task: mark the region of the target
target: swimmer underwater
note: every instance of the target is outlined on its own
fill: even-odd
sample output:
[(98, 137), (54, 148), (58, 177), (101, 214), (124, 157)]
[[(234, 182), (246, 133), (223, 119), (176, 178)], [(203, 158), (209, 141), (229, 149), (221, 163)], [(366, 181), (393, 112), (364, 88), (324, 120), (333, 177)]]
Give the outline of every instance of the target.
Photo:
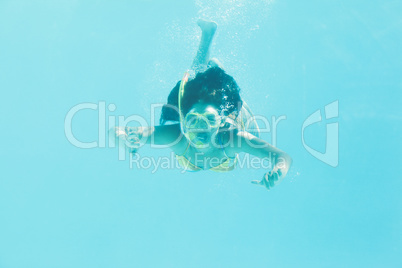
[[(200, 20), (196, 23), (203, 30), (197, 54), (190, 69), (171, 91), (168, 97), (167, 104), (163, 106), (159, 126), (149, 127), (115, 127), (110, 130), (110, 135), (126, 147), (130, 153), (135, 153), (143, 144), (167, 145), (176, 155), (177, 162), (186, 170), (193, 171), (211, 170), (218, 172), (232, 171), (235, 167), (238, 153), (247, 153), (263, 159), (269, 158), (272, 165), (272, 170), (266, 171), (261, 180), (255, 180), (251, 182), (269, 189), (278, 184), (286, 175), (292, 163), (291, 156), (259, 138), (259, 130), (250, 110), (239, 94), (240, 90), (235, 80), (223, 70), (222, 66), (216, 58), (209, 59), (210, 46), (217, 27), (216, 22)], [(201, 158), (205, 161), (196, 160)]]

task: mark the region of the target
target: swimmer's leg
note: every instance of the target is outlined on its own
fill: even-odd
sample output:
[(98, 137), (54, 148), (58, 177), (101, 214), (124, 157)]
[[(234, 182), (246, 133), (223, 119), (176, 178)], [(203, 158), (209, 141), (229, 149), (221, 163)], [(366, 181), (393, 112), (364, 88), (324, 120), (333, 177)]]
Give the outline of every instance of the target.
[(217, 26), (215, 22), (203, 20), (204, 19), (199, 19), (197, 22), (198, 26), (202, 29), (202, 34), (199, 46), (196, 57), (194, 58), (191, 69), (196, 73), (205, 71), (209, 62), (210, 46), (214, 36)]

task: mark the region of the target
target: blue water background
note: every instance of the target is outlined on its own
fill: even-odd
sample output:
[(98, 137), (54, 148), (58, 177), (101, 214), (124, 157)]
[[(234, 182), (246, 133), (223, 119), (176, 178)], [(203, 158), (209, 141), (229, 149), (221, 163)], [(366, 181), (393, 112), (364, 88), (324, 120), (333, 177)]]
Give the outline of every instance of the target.
[[(402, 1), (289, 1), (151, 1), (56, 1), (0, 0), (1, 173), (0, 178), (0, 267), (241, 267), (402, 267), (402, 182), (401, 178), (402, 68)], [(219, 58), (229, 74), (234, 76), (242, 90), (243, 96), (256, 114), (272, 117), (287, 116), (278, 124), (276, 145), (293, 157), (294, 163), (286, 179), (270, 192), (249, 182), (254, 179), (260, 179), (265, 170), (245, 168), (222, 174), (207, 172), (181, 174), (179, 169), (157, 170), (130, 168), (128, 161), (118, 161), (116, 148), (81, 149), (72, 145), (65, 136), (64, 124), (67, 112), (80, 102), (115, 104), (117, 109), (106, 114), (112, 116), (139, 114), (151, 122), (151, 103), (165, 103), (168, 93), (192, 62), (201, 35), (195, 21), (200, 17), (212, 19), (220, 24), (212, 47), (212, 56)], [(339, 124), (339, 165), (333, 168), (313, 157), (302, 145), (302, 124), (310, 114), (336, 100), (339, 104), (339, 117), (328, 121)], [(89, 142), (98, 140), (98, 111), (84, 110), (73, 118), (73, 134), (81, 140)], [(326, 120), (305, 129), (305, 142), (315, 150), (325, 151)], [(159, 150), (143, 147), (143, 155), (169, 156), (169, 150)], [(264, 133), (262, 137), (271, 142), (273, 133)]]

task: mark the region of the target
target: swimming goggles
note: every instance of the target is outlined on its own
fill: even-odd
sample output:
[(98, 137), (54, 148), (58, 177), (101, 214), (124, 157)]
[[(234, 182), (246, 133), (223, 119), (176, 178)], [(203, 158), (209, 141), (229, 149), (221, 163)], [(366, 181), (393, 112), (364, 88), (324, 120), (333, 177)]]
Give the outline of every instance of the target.
[(215, 128), (221, 125), (222, 117), (215, 114), (216, 113), (209, 112), (201, 113), (203, 114), (192, 112), (188, 112), (183, 121), (183, 125), (187, 130), (196, 129), (208, 129)]

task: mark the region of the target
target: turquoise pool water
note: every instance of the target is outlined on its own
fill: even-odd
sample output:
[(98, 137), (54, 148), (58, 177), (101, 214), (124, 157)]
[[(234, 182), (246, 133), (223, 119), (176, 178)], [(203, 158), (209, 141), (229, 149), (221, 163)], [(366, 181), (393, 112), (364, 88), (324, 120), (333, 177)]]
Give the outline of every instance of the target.
[[(401, 267), (402, 233), (401, 129), (402, 117), (401, 103), (402, 33), (402, 1), (229, 1), (177, 1), (173, 4), (162, 1), (16, 1), (0, 0), (0, 86), (2, 94), (1, 114), (0, 241), (0, 267), (359, 267)], [(263, 133), (262, 137), (293, 156), (293, 166), (283, 182), (269, 192), (249, 182), (264, 175), (265, 170), (243, 167), (229, 173), (218, 174), (209, 171), (183, 174), (180, 169), (130, 168), (130, 161), (118, 161), (118, 152), (103, 141), (108, 122), (121, 116), (140, 115), (148, 122), (157, 121), (160, 109), (152, 113), (151, 104), (164, 103), (171, 89), (191, 64), (201, 35), (195, 21), (200, 17), (215, 20), (219, 25), (212, 47), (212, 56), (217, 57), (230, 75), (234, 76), (242, 90), (242, 95), (256, 115), (265, 116), (271, 124), (270, 132)], [(97, 142), (92, 149), (76, 148), (66, 136), (65, 123), (69, 111), (81, 103), (87, 105), (72, 118), (72, 133), (81, 143)], [(170, 150), (145, 147), (141, 149), (142, 156), (170, 157)], [(282, 118), (273, 132), (273, 118)]]

